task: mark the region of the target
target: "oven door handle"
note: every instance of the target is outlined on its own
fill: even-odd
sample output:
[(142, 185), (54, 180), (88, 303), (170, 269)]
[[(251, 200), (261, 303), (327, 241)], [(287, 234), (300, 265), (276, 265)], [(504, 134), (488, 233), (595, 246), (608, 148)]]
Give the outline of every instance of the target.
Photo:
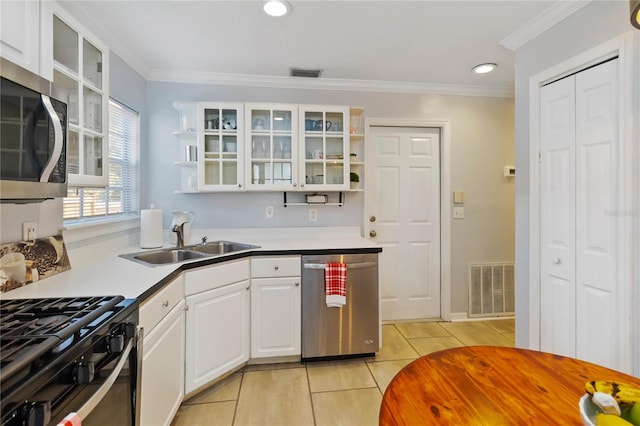
[[(377, 264), (374, 262), (362, 262), (358, 263), (351, 263), (347, 264), (347, 270), (352, 269), (357, 269), (371, 267), (375, 267)], [(327, 264), (321, 263), (305, 263), (303, 267), (310, 270), (325, 270)]]
[(97, 406), (110, 390), (124, 367), (125, 363), (127, 363), (129, 359), (129, 355), (134, 345), (134, 338), (130, 339), (112, 373), (99, 388), (80, 409), (78, 409), (76, 413), (80, 418), (82, 420), (86, 419), (96, 406)]
[(48, 182), (51, 174), (52, 173), (62, 154), (63, 142), (63, 131), (61, 122), (53, 106), (49, 97), (45, 95), (41, 95), (41, 98), (47, 112), (51, 119), (54, 129), (54, 147), (53, 151), (50, 155), (49, 159), (42, 172), (40, 178), (40, 182)]

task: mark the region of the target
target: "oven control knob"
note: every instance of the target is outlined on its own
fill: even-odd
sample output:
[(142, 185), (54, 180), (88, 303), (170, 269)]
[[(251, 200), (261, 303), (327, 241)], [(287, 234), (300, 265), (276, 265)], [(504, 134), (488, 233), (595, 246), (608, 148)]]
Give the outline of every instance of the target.
[(50, 401), (39, 401), (35, 402), (26, 402), (22, 408), (22, 424), (31, 426), (46, 425), (50, 423), (51, 419), (51, 405)]
[(92, 382), (94, 378), (94, 362), (78, 362), (75, 366), (73, 370), (73, 379), (76, 384), (87, 384)]
[(121, 353), (124, 349), (125, 337), (124, 332), (123, 334), (111, 335), (106, 338), (107, 350), (110, 353)]
[(124, 327), (125, 329), (125, 334), (127, 338), (132, 338), (136, 335), (136, 331), (137, 327), (136, 324), (132, 323), (126, 323)]

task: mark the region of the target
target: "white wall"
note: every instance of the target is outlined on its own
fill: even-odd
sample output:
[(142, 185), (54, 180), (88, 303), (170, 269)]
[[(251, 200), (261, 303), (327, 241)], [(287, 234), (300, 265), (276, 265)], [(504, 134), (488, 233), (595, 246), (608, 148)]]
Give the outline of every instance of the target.
[[(466, 312), (468, 304), (467, 262), (514, 261), (514, 180), (503, 178), (503, 166), (514, 164), (513, 100), (500, 98), (373, 93), (337, 91), (264, 88), (159, 82), (148, 82), (149, 143), (143, 152), (147, 167), (143, 183), (143, 206), (153, 203), (164, 211), (164, 227), (169, 228), (172, 210), (193, 210), (197, 216), (195, 228), (314, 226), (361, 226), (363, 218), (363, 193), (347, 194), (345, 207), (318, 207), (318, 222), (309, 222), (307, 207), (282, 207), (282, 193), (174, 194), (180, 185), (180, 170), (172, 163), (180, 158), (179, 143), (172, 134), (178, 127), (178, 112), (171, 107), (173, 101), (274, 102), (352, 105), (364, 107), (367, 117), (421, 119), (447, 119), (451, 121), (452, 188), (466, 192), (465, 219), (452, 221), (452, 312)], [(267, 221), (264, 212), (266, 205), (275, 205), (275, 218)]]
[[(629, 5), (627, 1), (612, 2), (594, 1), (517, 50), (515, 56), (516, 82), (516, 165), (518, 172), (516, 187), (516, 344), (520, 347), (528, 347), (529, 337), (529, 263), (529, 160), (529, 78), (538, 73), (607, 41), (627, 31), (635, 31), (635, 59), (634, 84), (635, 104), (633, 117), (636, 121), (635, 140), (637, 149), (640, 132), (638, 128), (640, 85), (640, 68), (637, 61), (640, 56), (640, 31), (633, 29), (629, 23)], [(636, 186), (635, 191), (638, 197), (635, 202), (635, 213), (639, 212), (640, 186)], [(636, 261), (635, 288), (640, 288), (640, 281), (638, 269), (640, 265)], [(636, 232), (635, 259), (638, 259), (640, 244), (637, 240), (640, 232)], [(640, 214), (635, 214), (635, 230), (640, 230), (638, 222)], [(635, 152), (635, 165), (640, 164), (638, 150)], [(638, 171), (636, 166), (635, 185), (639, 185)], [(640, 297), (636, 291), (636, 307), (640, 305)], [(640, 317), (636, 308), (636, 324), (640, 324)], [(640, 343), (636, 342), (636, 353), (640, 353)]]

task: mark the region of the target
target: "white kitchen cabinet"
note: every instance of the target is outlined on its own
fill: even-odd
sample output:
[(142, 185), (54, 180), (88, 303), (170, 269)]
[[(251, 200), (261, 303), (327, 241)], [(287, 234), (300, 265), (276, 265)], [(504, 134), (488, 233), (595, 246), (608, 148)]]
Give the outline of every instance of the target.
[(301, 266), (299, 255), (290, 257), (262, 258), (252, 258), (251, 263), (252, 274), (251, 285), (251, 359), (301, 355), (301, 282), (300, 278)]
[(39, 59), (40, 53), (40, 1), (0, 1), (0, 56), (36, 74), (40, 74), (40, 63)]
[[(185, 393), (189, 394), (207, 385), (217, 378), (247, 362), (249, 358), (250, 302), (249, 260), (240, 260), (222, 265), (202, 268), (186, 272), (187, 305), (186, 324), (186, 356)], [(232, 272), (241, 270), (245, 271), (241, 276)], [(206, 289), (207, 277), (211, 285)], [(225, 271), (231, 272), (228, 276)], [(195, 295), (190, 293), (196, 291)]]
[(245, 140), (246, 166), (245, 180), (247, 189), (255, 191), (289, 191), (297, 189), (298, 185), (297, 160), (298, 137), (297, 130), (298, 121), (297, 116), (297, 105), (287, 104), (263, 104), (247, 103), (245, 107)]
[(242, 103), (225, 103), (199, 102), (198, 107), (198, 120), (197, 124), (198, 146), (198, 191), (206, 192), (243, 191), (244, 167), (244, 119)]
[(141, 425), (168, 425), (177, 411), (184, 397), (185, 339), (185, 317), (184, 280), (182, 275), (167, 285), (158, 293), (143, 303), (140, 309), (140, 324), (144, 331), (140, 399), (141, 408), (140, 417)]
[(300, 142), (299, 155), (299, 174), (301, 182), (300, 187), (305, 191), (341, 191), (349, 189), (349, 143), (349, 128), (350, 122), (348, 106), (304, 105), (299, 105), (298, 109)]
[(68, 93), (67, 106), (68, 127), (67, 144), (67, 158), (68, 180), (70, 186), (107, 187), (109, 180), (108, 105), (109, 97), (109, 51), (106, 45), (94, 36), (57, 3), (58, 2), (41, 2), (42, 8), (41, 14), (42, 24), (41, 62), (44, 74), (49, 74), (55, 86)]

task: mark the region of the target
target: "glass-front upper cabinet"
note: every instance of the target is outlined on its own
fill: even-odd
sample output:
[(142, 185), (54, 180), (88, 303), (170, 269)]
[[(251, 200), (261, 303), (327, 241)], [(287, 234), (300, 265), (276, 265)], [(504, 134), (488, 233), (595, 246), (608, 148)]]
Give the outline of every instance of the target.
[(78, 24), (54, 11), (51, 15), (53, 69), (54, 97), (61, 91), (67, 104), (68, 123), (67, 160), (70, 186), (84, 186), (103, 187), (108, 185), (108, 74), (108, 51), (106, 47), (88, 35)]
[(198, 191), (244, 191), (243, 184), (243, 128), (244, 124), (243, 103), (221, 103), (199, 102), (198, 107), (198, 151), (197, 155), (198, 167)]
[(245, 115), (247, 166), (245, 177), (247, 189), (254, 190), (275, 190), (290, 191), (298, 188), (297, 167), (297, 130), (298, 126), (297, 111), (297, 105), (285, 104), (263, 104), (247, 103), (245, 107)]
[(335, 190), (339, 191), (349, 189), (349, 108), (345, 106), (299, 105), (299, 122), (301, 145), (301, 151), (299, 155), (299, 171), (302, 189), (310, 191), (321, 190)]

